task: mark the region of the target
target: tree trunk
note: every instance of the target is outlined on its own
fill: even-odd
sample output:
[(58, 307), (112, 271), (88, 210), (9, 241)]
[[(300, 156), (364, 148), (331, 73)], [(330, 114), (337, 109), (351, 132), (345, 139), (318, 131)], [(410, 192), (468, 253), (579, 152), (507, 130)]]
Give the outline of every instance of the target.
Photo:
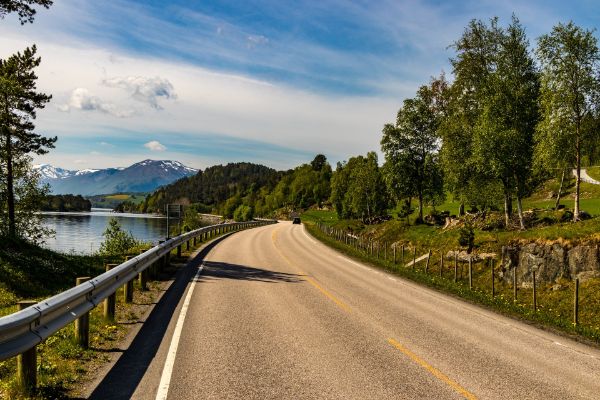
[(510, 216), (508, 213), (508, 206), (510, 203), (510, 197), (508, 194), (508, 192), (504, 191), (504, 225), (507, 230), (510, 225)]
[(555, 210), (558, 210), (560, 203), (565, 176), (566, 171), (567, 170), (563, 169), (559, 188), (555, 205)]
[(520, 224), (520, 229), (522, 230), (526, 230), (523, 217), (523, 213), (522, 206), (521, 197), (517, 191), (516, 197), (517, 195), (517, 204), (519, 220)]
[(15, 209), (14, 194), (13, 168), (12, 159), (12, 140), (10, 130), (9, 128), (5, 128), (6, 136), (6, 181), (8, 217), (9, 237), (16, 237)]
[(581, 159), (580, 136), (580, 131), (579, 120), (576, 126), (576, 175), (575, 198), (574, 211), (573, 220), (574, 222), (579, 221), (580, 205), (579, 206), (580, 194), (580, 188), (581, 178), (580, 174), (581, 168)]
[(419, 193), (418, 198), (418, 222), (421, 223), (423, 222), (423, 197), (422, 193)]

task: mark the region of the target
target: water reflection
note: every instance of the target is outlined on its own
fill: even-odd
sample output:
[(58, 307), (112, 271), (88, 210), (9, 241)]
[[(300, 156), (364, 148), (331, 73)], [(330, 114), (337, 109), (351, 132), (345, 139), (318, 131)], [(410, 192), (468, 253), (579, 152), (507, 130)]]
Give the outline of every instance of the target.
[(154, 243), (163, 238), (166, 231), (166, 219), (162, 217), (146, 215), (122, 213), (112, 213), (109, 209), (94, 209), (90, 212), (80, 212), (72, 213), (50, 212), (42, 213), (42, 224), (56, 232), (55, 237), (46, 239), (45, 247), (62, 252), (90, 253), (98, 250), (100, 244), (104, 239), (102, 235), (106, 228), (110, 218), (117, 218), (123, 229), (132, 233), (135, 238), (139, 240)]

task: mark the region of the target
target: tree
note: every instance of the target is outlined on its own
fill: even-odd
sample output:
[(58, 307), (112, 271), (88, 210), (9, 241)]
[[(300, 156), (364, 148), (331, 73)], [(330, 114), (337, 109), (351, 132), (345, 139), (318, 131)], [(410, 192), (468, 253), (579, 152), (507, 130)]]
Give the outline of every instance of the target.
[(53, 4), (53, 0), (0, 0), (0, 19), (4, 18), (4, 16), (12, 12), (16, 12), (22, 25), (28, 22), (33, 23), (36, 11), (31, 5), (38, 5), (47, 9)]
[(388, 206), (386, 190), (375, 152), (369, 152), (366, 157), (362, 156), (352, 157), (345, 163), (338, 163), (336, 170), (331, 179), (331, 200), (340, 218), (360, 218), (365, 222), (369, 223), (373, 221), (373, 217), (377, 217), (384, 213)]
[(482, 109), (473, 135), (473, 149), (475, 164), (480, 169), (482, 174), (488, 174), (502, 183), (504, 194), (505, 222), (508, 227), (510, 220), (510, 205), (512, 194), (516, 195), (520, 227), (525, 230), (521, 200), (526, 193), (532, 166), (533, 140), (535, 128), (538, 121), (538, 106), (539, 84), (538, 75), (528, 51), (528, 43), (524, 31), (517, 18), (513, 16), (512, 22), (506, 30), (501, 30), (494, 36), (499, 42), (493, 58), (496, 69), (487, 74), (487, 82), (484, 87), (481, 99)]
[(123, 230), (117, 218), (111, 218), (106, 229), (102, 235), (106, 238), (101, 244), (99, 250), (100, 254), (113, 255), (121, 255), (125, 253), (129, 250), (141, 244), (138, 240), (135, 239), (131, 233)]
[(18, 53), (5, 60), (0, 60), (0, 149), (2, 157), (2, 168), (1, 172), (6, 178), (6, 196), (9, 227), (8, 231), (10, 236), (17, 236), (15, 208), (14, 175), (14, 164), (15, 160), (32, 153), (38, 155), (47, 153), (49, 148), (53, 148), (57, 138), (47, 138), (34, 132), (35, 126), (32, 121), (36, 118), (36, 110), (44, 107), (46, 103), (50, 101), (51, 96), (36, 91), (36, 76), (34, 70), (40, 64), (41, 60), (36, 54), (36, 45), (25, 49), (24, 53)]
[(580, 207), (579, 203), (580, 195), (582, 147), (588, 136), (593, 132), (589, 128), (594, 125), (591, 121), (595, 119), (600, 92), (600, 53), (592, 31), (585, 30), (569, 22), (567, 25), (559, 24), (553, 28), (552, 33), (539, 37), (537, 53), (541, 66), (541, 97), (542, 119), (537, 130), (538, 151), (547, 156), (561, 154), (560, 159), (572, 162), (576, 171), (576, 179), (573, 221), (579, 220)]
[(423, 222), (423, 207), (425, 201), (443, 195), (443, 187), (440, 167), (437, 154), (439, 149), (438, 129), (441, 115), (435, 106), (435, 93), (431, 86), (423, 86), (418, 90), (416, 98), (404, 100), (402, 108), (398, 111), (396, 124), (386, 124), (383, 129), (383, 137), (381, 141), (382, 150), (386, 158), (386, 181), (397, 199), (415, 197), (418, 201), (418, 215), (417, 222)]
[[(47, 185), (40, 185), (40, 175), (31, 168), (31, 157), (26, 156), (22, 156), (15, 159), (13, 165), (13, 170), (14, 186), (13, 191), (15, 198), (15, 213), (18, 217), (15, 222), (16, 224), (16, 230), (21, 236), (34, 243), (38, 243), (42, 242), (44, 238), (54, 233), (45, 227), (41, 222), (41, 216), (37, 212), (41, 204), (43, 204), (48, 195), (49, 189)], [(0, 174), (0, 237), (9, 237), (9, 222), (7, 206), (6, 174)]]
[(487, 186), (491, 179), (486, 172), (477, 168), (473, 158), (473, 142), (474, 130), (482, 111), (482, 101), (490, 73), (495, 70), (494, 58), (497, 51), (499, 29), (497, 25), (497, 18), (492, 18), (489, 25), (480, 20), (471, 20), (463, 34), (452, 46), (458, 54), (450, 60), (453, 67), (454, 81), (451, 87), (446, 91), (447, 101), (446, 110), (438, 131), (442, 141), (440, 152), (440, 160), (443, 167), (445, 184), (447, 188), (460, 203), (459, 214), (463, 215), (465, 202), (469, 202), (473, 205), (477, 205), (477, 198), (482, 186)]

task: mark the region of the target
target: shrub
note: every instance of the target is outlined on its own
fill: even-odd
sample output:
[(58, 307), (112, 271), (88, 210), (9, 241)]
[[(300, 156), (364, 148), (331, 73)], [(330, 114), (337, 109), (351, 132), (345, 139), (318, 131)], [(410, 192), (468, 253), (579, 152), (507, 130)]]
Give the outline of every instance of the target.
[(250, 207), (246, 205), (239, 205), (235, 210), (233, 214), (233, 216), (234, 220), (238, 222), (247, 221), (251, 220), (253, 217), (253, 209)]
[(133, 247), (140, 245), (139, 241), (136, 240), (130, 232), (126, 232), (124, 231), (116, 218), (111, 218), (106, 229), (103, 234), (105, 238), (104, 242), (100, 245), (99, 252), (106, 255), (119, 255), (124, 254)]

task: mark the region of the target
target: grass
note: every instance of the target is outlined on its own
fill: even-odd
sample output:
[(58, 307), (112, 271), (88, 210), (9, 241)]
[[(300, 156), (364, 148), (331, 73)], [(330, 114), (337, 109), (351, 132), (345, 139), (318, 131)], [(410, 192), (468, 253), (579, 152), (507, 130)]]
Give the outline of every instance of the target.
[[(62, 329), (37, 346), (38, 354), (38, 389), (33, 397), (24, 397), (16, 381), (16, 358), (0, 361), (0, 399), (15, 399), (31, 398), (38, 399), (65, 399), (80, 395), (74, 391), (93, 376), (99, 365), (109, 361), (108, 353), (126, 336), (128, 331), (143, 315), (164, 289), (165, 281), (170, 279), (177, 269), (185, 265), (187, 259), (195, 249), (192, 245), (188, 252), (182, 245), (182, 256), (178, 259), (175, 248), (171, 255), (171, 267), (164, 272), (158, 281), (148, 281), (150, 291), (141, 292), (138, 285), (135, 281), (134, 301), (131, 305), (123, 302), (123, 287), (117, 291), (116, 321), (108, 321), (103, 318), (102, 307), (97, 307), (90, 312), (90, 349), (86, 350), (77, 345), (74, 340), (74, 330), (72, 324)], [(40, 300), (73, 286), (76, 276), (95, 276), (103, 272), (104, 263), (118, 263), (124, 261), (124, 256), (107, 257), (68, 255), (57, 253), (22, 241), (16, 241), (9, 243), (2, 242), (0, 249), (0, 316), (17, 311), (16, 302), (20, 300)], [(198, 242), (197, 249), (202, 243)]]
[[(563, 332), (570, 335), (576, 335), (600, 344), (600, 279), (592, 279), (582, 282), (580, 288), (580, 324), (576, 326), (572, 323), (573, 313), (573, 283), (564, 279), (556, 283), (538, 283), (537, 288), (538, 309), (534, 311), (532, 305), (532, 288), (519, 288), (517, 301), (513, 301), (512, 275), (503, 277), (504, 272), (496, 266), (496, 297), (491, 295), (491, 271), (488, 263), (476, 263), (473, 267), (474, 290), (470, 290), (467, 277), (467, 264), (458, 263), (458, 281), (454, 283), (454, 268), (452, 260), (446, 260), (440, 278), (440, 256), (458, 248), (458, 230), (443, 231), (439, 228), (425, 225), (411, 226), (399, 221), (390, 221), (355, 232), (378, 243), (381, 248), (378, 257), (376, 251), (372, 255), (363, 250), (358, 250), (329, 236), (318, 228), (318, 223), (341, 230), (348, 222), (339, 220), (329, 212), (312, 211), (303, 215), (303, 220), (311, 234), (326, 244), (352, 257), (422, 284), (484, 306), (499, 312)], [(560, 238), (574, 240), (595, 237), (600, 230), (600, 217), (575, 224), (565, 223), (522, 232), (498, 232), (476, 231), (476, 246), (479, 252), (499, 252), (502, 245), (518, 240), (551, 240)], [(391, 243), (405, 244), (405, 261), (410, 261), (415, 247), (419, 256), (425, 254), (432, 248), (433, 253), (428, 272), (424, 271), (425, 262), (418, 263), (415, 269), (402, 266), (400, 251), (396, 253), (397, 263), (393, 262)]]

